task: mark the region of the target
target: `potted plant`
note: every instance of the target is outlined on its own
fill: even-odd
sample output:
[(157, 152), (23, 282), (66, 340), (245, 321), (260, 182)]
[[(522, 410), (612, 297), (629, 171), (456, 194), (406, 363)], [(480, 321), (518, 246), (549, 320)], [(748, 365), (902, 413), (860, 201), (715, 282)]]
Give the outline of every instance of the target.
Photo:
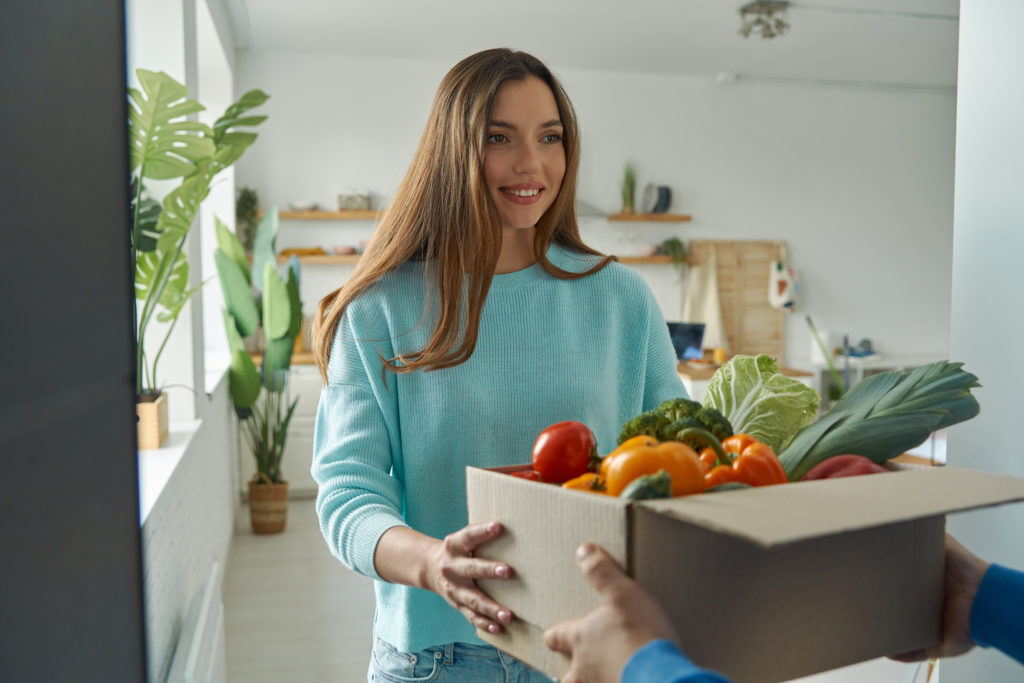
[(622, 214), (631, 214), (635, 212), (635, 195), (636, 179), (635, 168), (630, 164), (626, 164), (625, 171), (621, 187), (622, 209)]
[[(287, 519), (288, 486), (281, 469), (288, 427), (297, 403), (297, 398), (287, 405), (284, 393), (296, 337), (301, 333), (302, 311), (299, 289), (299, 260), (294, 255), (289, 262), (284, 280), (279, 274), (276, 265), (275, 247), (278, 223), (277, 208), (271, 207), (257, 227), (251, 268), (240, 241), (228, 228), (218, 221), (216, 226), (218, 247), (214, 255), (225, 300), (224, 318), (231, 358), (229, 373), (229, 391), (239, 420), (243, 437), (256, 462), (256, 474), (248, 484), (251, 525), (255, 533), (276, 533), (283, 530)], [(244, 341), (261, 333), (264, 341), (258, 369)]]
[[(157, 375), (158, 361), (182, 309), (198, 287), (188, 288), (189, 272), (184, 246), (191, 226), (216, 174), (231, 166), (256, 139), (256, 134), (236, 129), (261, 124), (267, 117), (241, 115), (264, 102), (269, 98), (263, 91), (251, 90), (227, 109), (212, 127), (187, 118), (205, 109), (199, 102), (188, 97), (188, 89), (165, 73), (138, 69), (136, 73), (142, 89), (128, 89), (130, 154), (131, 220), (130, 245), (135, 277), (136, 386), (140, 449), (158, 448), (167, 433), (167, 402)], [(177, 180), (181, 181), (159, 202), (145, 196), (144, 180)], [(147, 356), (147, 333), (154, 320), (167, 325), (152, 357)]]
[(251, 257), (253, 249), (259, 211), (259, 198), (256, 190), (248, 187), (241, 187), (238, 191), (236, 202), (236, 233), (247, 256)]

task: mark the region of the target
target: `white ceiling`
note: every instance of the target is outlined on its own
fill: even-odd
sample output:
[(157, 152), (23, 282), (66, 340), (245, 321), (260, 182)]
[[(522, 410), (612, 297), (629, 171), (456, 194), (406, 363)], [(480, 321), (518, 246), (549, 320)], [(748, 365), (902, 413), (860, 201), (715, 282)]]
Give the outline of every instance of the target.
[(730, 72), (752, 79), (765, 78), (909, 84), (949, 88), (955, 85), (959, 2), (955, 0), (811, 0), (791, 3), (788, 15), (791, 31), (771, 40), (739, 36), (739, 9), (745, 0), (517, 0), (513, 2), (471, 0), (226, 0), (240, 48), (279, 50), (438, 61), (452, 64), (479, 49), (502, 46), (526, 50), (541, 58), (554, 69), (579, 68), (665, 73), (710, 77)]

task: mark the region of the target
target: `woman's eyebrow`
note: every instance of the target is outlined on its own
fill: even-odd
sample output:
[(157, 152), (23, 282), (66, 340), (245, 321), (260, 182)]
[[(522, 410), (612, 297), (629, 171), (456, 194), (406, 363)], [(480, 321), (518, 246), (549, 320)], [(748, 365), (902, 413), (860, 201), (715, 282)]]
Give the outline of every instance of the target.
[[(490, 120), (490, 127), (509, 129), (512, 130), (517, 130), (517, 127), (511, 123), (500, 120)], [(560, 127), (564, 127), (560, 119), (553, 119), (540, 124), (540, 128)]]

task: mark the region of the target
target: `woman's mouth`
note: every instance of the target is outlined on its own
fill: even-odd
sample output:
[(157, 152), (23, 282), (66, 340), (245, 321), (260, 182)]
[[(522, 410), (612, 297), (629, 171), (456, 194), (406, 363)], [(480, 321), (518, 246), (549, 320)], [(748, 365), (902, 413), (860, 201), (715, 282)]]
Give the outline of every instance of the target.
[(499, 189), (504, 196), (513, 203), (526, 205), (536, 203), (545, 189), (540, 186), (511, 186), (507, 187), (500, 187)]

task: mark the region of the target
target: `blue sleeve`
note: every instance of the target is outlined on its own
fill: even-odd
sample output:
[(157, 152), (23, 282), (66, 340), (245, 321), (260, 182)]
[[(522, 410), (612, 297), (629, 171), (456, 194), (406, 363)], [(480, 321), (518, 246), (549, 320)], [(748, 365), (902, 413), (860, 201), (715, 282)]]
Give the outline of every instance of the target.
[(993, 563), (983, 577), (972, 607), (970, 626), (971, 638), (982, 647), (994, 647), (1024, 665), (1024, 573)]
[(717, 673), (700, 668), (692, 662), (672, 643), (666, 640), (656, 640), (649, 643), (635, 653), (624, 667), (620, 683), (729, 683), (728, 679)]

